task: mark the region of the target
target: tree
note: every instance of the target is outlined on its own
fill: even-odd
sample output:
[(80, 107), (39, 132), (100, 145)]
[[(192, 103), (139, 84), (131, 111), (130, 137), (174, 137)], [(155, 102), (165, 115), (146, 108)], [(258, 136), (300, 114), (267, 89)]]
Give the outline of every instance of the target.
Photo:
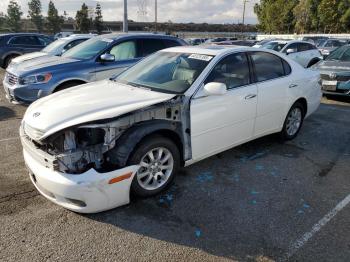
[(92, 20), (93, 19), (89, 18), (88, 9), (87, 5), (84, 2), (80, 10), (76, 12), (76, 23), (78, 28), (81, 33), (89, 33), (90, 27), (91, 29)]
[(43, 17), (41, 13), (42, 11), (41, 1), (39, 0), (31, 0), (28, 4), (29, 9), (28, 12), (31, 20), (37, 28), (38, 31), (41, 32), (43, 28)]
[(320, 25), (323, 29), (324, 34), (325, 33), (336, 33), (340, 31), (341, 27), (340, 19), (341, 19), (342, 10), (340, 10), (341, 5), (340, 7), (341, 1), (339, 0), (322, 0), (319, 6), (318, 7), (318, 13), (320, 21)]
[(61, 27), (64, 21), (63, 17), (62, 17), (58, 15), (58, 11), (55, 7), (54, 3), (50, 0), (48, 7), (48, 14), (47, 18), (48, 24), (48, 28), (52, 33), (56, 33), (61, 31)]
[(101, 6), (98, 2), (96, 5), (95, 12), (95, 16), (94, 23), (95, 29), (98, 33), (99, 35), (103, 30), (103, 20)]
[(16, 1), (12, 0), (9, 3), (7, 10), (6, 22), (9, 27), (11, 31), (15, 31), (16, 32), (20, 31), (21, 27), (20, 21), (22, 13), (21, 8)]

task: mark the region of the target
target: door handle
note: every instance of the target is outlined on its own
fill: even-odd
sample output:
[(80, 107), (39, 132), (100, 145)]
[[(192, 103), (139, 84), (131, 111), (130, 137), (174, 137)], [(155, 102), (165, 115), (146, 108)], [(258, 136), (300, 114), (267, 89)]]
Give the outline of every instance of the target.
[(246, 100), (254, 98), (258, 95), (255, 94), (250, 94), (246, 96), (245, 97)]
[(291, 84), (290, 83), (289, 88), (293, 88), (299, 86), (296, 84)]

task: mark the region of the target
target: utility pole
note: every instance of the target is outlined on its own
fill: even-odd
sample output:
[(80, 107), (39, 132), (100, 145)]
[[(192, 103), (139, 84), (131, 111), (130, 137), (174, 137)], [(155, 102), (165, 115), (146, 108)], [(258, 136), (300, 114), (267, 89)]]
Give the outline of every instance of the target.
[(127, 33), (128, 31), (128, 21), (127, 6), (127, 0), (124, 0), (124, 9), (123, 24), (123, 32)]
[(245, 17), (246, 3), (249, 1), (247, 0), (243, 0), (243, 11), (242, 26), (241, 33), (243, 34), (244, 27), (245, 21)]
[(157, 0), (155, 0), (155, 32), (157, 32)]

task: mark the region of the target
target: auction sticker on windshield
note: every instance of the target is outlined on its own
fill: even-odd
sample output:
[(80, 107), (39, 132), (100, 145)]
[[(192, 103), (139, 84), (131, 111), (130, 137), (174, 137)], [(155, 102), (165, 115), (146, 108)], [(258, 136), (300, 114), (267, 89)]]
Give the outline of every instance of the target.
[(205, 61), (209, 61), (213, 58), (212, 56), (197, 54), (193, 54), (188, 57), (191, 59), (195, 59)]

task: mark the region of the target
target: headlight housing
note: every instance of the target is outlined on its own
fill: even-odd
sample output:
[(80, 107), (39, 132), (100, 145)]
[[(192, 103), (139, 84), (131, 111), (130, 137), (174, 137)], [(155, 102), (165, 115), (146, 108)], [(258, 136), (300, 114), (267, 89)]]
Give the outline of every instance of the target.
[(32, 75), (24, 77), (20, 77), (19, 79), (19, 83), (20, 85), (37, 84), (45, 83), (49, 82), (52, 77), (52, 74), (50, 73), (46, 73), (44, 74), (40, 74)]

